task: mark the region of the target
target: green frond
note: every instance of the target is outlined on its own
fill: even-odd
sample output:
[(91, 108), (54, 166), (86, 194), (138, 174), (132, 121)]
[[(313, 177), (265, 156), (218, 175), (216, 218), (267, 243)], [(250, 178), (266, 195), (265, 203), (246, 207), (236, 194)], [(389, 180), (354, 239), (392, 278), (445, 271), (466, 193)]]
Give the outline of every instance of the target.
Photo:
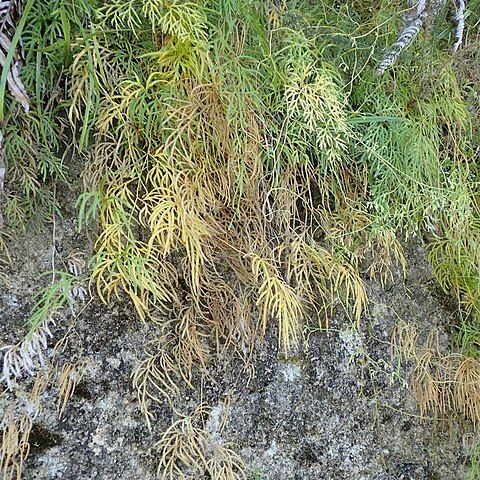
[[(101, 299), (105, 302), (109, 302), (113, 293), (119, 299), (121, 291), (127, 293), (132, 301), (140, 317), (144, 319), (157, 309), (167, 312), (172, 305), (178, 304), (177, 293), (175, 289), (176, 279), (176, 274), (172, 265), (164, 259), (162, 253), (153, 249), (148, 245), (137, 241), (133, 244), (124, 245), (120, 242), (99, 250), (93, 260), (93, 266), (92, 279), (96, 280), (97, 291)], [(105, 229), (103, 233), (112, 237), (119, 236), (117, 229), (111, 224), (112, 230)]]
[(46, 272), (44, 276), (48, 274), (53, 276), (53, 281), (48, 285), (38, 290), (35, 296), (35, 303), (31, 309), (31, 314), (28, 323), (30, 335), (40, 324), (53, 317), (64, 309), (73, 309), (76, 297), (74, 292), (78, 290), (85, 279), (84, 277), (66, 272), (59, 271), (57, 272)]

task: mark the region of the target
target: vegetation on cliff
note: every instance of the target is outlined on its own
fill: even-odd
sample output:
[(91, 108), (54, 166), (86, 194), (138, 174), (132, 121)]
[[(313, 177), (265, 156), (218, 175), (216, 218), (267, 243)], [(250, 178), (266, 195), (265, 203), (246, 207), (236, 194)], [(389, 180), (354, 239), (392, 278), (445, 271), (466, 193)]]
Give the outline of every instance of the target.
[[(41, 2), (0, 1), (0, 12), (17, 20), (4, 23), (2, 33), (12, 47), (1, 62), (11, 67), (11, 78), (2, 73), (0, 106), (4, 167), (2, 246), (7, 260), (8, 235), (44, 226), (63, 213), (55, 190), (68, 179), (71, 166), (82, 163), (84, 191), (78, 199), (78, 227), (96, 239), (84, 273), (77, 258), (71, 258), (66, 271), (58, 272), (37, 298), (25, 341), (6, 352), (4, 376), (9, 388), (41, 358), (50, 321), (85, 298), (85, 274), (105, 302), (126, 293), (142, 319), (161, 323), (162, 333), (132, 377), (148, 423), (154, 421), (147, 399), (172, 401), (181, 383), (189, 385), (196, 371), (206, 369), (214, 351), (232, 346), (247, 363), (256, 341), (272, 328), (285, 352), (301, 342), (304, 329), (313, 323), (327, 329), (332, 310), (342, 307), (359, 329), (368, 303), (363, 279), (368, 276), (386, 284), (397, 267), (407, 272), (401, 241), (413, 236), (424, 239), (439, 285), (458, 299), (460, 319), (451, 358), (437, 356), (433, 344), (414, 352), (415, 331), (399, 327), (398, 355), (418, 361), (413, 388), (423, 411), (464, 415), (477, 426), (480, 420), (480, 272), (478, 166), (480, 114), (478, 64), (480, 2), (419, 2), (354, 0), (347, 2), (224, 0), (50, 0)], [(231, 471), (217, 478), (241, 478), (238, 458), (231, 453), (224, 459)], [(165, 479), (179, 473), (164, 458)], [(12, 458), (4, 455), (2, 462), (5, 473)]]

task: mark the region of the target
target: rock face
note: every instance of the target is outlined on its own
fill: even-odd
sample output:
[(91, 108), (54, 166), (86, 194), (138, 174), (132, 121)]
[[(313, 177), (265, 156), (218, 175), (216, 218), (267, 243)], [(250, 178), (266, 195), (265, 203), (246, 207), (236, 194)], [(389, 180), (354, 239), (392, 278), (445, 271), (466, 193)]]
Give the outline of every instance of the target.
[[(192, 388), (185, 388), (175, 401), (175, 411), (190, 415), (200, 403), (209, 405), (199, 421), (212, 450), (231, 441), (231, 448), (244, 460), (247, 479), (256, 480), (458, 480), (467, 477), (466, 454), (462, 446), (463, 431), (458, 423), (420, 418), (416, 403), (404, 379), (408, 372), (392, 359), (389, 343), (394, 325), (398, 318), (417, 323), (422, 330), (438, 328), (440, 341), (448, 345), (452, 316), (445, 299), (438, 291), (421, 247), (413, 244), (408, 249), (409, 271), (407, 279), (385, 289), (369, 281), (370, 315), (362, 321), (360, 333), (341, 313), (333, 317), (328, 332), (305, 328), (303, 344), (287, 355), (277, 349), (275, 332), (270, 332), (263, 342), (259, 341), (248, 369), (233, 351), (221, 352), (209, 369), (209, 375), (197, 375)], [(178, 417), (167, 403), (150, 407), (154, 416), (152, 432), (146, 426), (131, 380), (132, 370), (144, 356), (145, 342), (155, 337), (155, 326), (140, 322), (127, 301), (106, 306), (93, 299), (75, 320), (56, 323), (48, 350), (58, 365), (79, 360), (83, 366), (76, 388), (60, 418), (58, 414), (58, 388), (54, 382), (41, 394), (39, 414), (34, 418), (30, 439), (30, 453), (26, 461), (23, 476), (25, 480), (76, 480), (99, 479), (149, 480), (156, 478), (161, 455), (156, 443), (164, 432)], [(51, 267), (52, 252), (78, 248), (80, 240), (72, 236), (73, 226), (65, 219), (53, 234), (42, 234), (12, 248), (12, 266), (4, 269), (5, 285), (2, 289), (0, 307), (2, 344), (12, 344), (22, 337), (32, 293), (39, 285), (38, 275)], [(19, 402), (23, 394), (5, 393), (0, 399), (3, 413), (13, 401)], [(65, 347), (53, 353), (53, 347), (67, 332), (69, 339)]]

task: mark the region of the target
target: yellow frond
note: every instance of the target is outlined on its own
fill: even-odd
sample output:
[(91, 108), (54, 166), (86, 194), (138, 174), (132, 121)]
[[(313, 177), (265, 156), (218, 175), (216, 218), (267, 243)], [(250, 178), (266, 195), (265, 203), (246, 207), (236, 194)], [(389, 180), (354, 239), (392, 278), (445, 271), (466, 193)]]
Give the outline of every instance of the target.
[(252, 269), (257, 279), (258, 285), (258, 292), (256, 304), (259, 309), (261, 326), (264, 335), (266, 331), (268, 320), (271, 316), (278, 321), (279, 330), (278, 335), (279, 344), (283, 344), (285, 350), (288, 351), (293, 344), (298, 345), (298, 337), (301, 326), (301, 321), (303, 317), (303, 307), (300, 299), (291, 286), (288, 285), (280, 276), (276, 268), (266, 260), (254, 254), (249, 255), (252, 262)]

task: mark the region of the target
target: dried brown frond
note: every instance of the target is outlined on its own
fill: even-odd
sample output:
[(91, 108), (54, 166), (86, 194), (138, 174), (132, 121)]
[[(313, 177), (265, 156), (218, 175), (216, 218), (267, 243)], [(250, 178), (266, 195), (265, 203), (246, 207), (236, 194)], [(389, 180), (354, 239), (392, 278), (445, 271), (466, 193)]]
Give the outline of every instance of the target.
[(372, 219), (370, 215), (362, 209), (361, 205), (351, 200), (344, 205), (333, 211), (327, 208), (322, 209), (319, 213), (319, 221), (325, 234), (327, 240), (334, 245), (346, 249), (353, 257), (362, 258), (368, 243), (368, 236), (370, 232), (372, 224)]
[(33, 418), (40, 412), (41, 404), (41, 398), (51, 381), (53, 373), (52, 369), (46, 369), (37, 373), (33, 385), (30, 390), (26, 394), (27, 402), (29, 402), (31, 406), (28, 410), (29, 415)]
[(313, 185), (311, 179), (314, 172), (308, 172), (308, 166), (303, 167), (299, 166), (288, 166), (282, 171), (282, 175), (278, 178), (276, 186), (268, 193), (272, 199), (271, 212), (271, 218), (274, 222), (276, 230), (282, 233), (287, 239), (289, 235), (294, 235), (294, 229), (301, 225), (305, 231), (311, 231), (312, 225), (307, 224), (312, 222), (311, 214), (314, 210), (312, 196)]
[(212, 331), (212, 337), (216, 340), (217, 350), (219, 351), (233, 345), (244, 344), (254, 340), (255, 332), (251, 317), (246, 310), (247, 306), (244, 302), (244, 298), (238, 296), (234, 289), (227, 284), (221, 277), (210, 279), (202, 285), (202, 294), (200, 300), (201, 307), (207, 317), (207, 322)]
[(403, 276), (406, 275), (407, 265), (402, 246), (398, 240), (394, 231), (382, 230), (375, 233), (374, 238), (370, 240), (369, 248), (372, 253), (372, 262), (368, 268), (367, 272), (372, 279), (379, 279), (383, 287), (389, 279), (393, 283), (393, 269), (394, 265), (400, 265)]
[(57, 413), (60, 418), (64, 412), (69, 400), (73, 395), (78, 384), (81, 380), (85, 372), (89, 360), (84, 358), (74, 363), (70, 362), (66, 362), (61, 369), (58, 380), (58, 390)]
[(28, 456), (30, 449), (29, 438), (32, 427), (33, 421), (40, 412), (42, 396), (46, 389), (51, 379), (51, 373), (46, 367), (36, 374), (35, 379), (32, 386), (25, 391), (16, 387), (11, 397), (0, 421), (0, 428), (2, 432), (2, 441), (0, 455), (0, 470), (3, 480), (21, 480), (25, 460)]
[(163, 434), (156, 446), (160, 456), (160, 460), (158, 468), (158, 474), (162, 479), (177, 480), (189, 480), (206, 475), (213, 480), (246, 480), (245, 467), (241, 458), (233, 449), (233, 444), (223, 442), (218, 433), (208, 431), (202, 426), (213, 413), (213, 408), (201, 403), (191, 415), (180, 414), (180, 418), (173, 423)]
[(146, 357), (134, 370), (132, 374), (133, 385), (137, 392), (137, 396), (140, 406), (141, 411), (145, 417), (149, 429), (151, 430), (154, 417), (153, 413), (149, 410), (149, 402), (161, 404), (163, 399), (172, 404), (174, 398), (180, 391), (178, 385), (179, 381), (177, 377), (178, 371), (178, 362), (172, 357), (168, 351), (167, 340), (162, 339), (154, 342), (153, 346), (156, 351), (155, 353), (147, 353)]
[(437, 330), (430, 331), (423, 345), (419, 345), (420, 331), (416, 324), (399, 320), (396, 325), (392, 337), (392, 355), (400, 360), (413, 361), (415, 366), (411, 376), (411, 384), (413, 393), (416, 399), (422, 415), (430, 413), (436, 416), (447, 416), (453, 411), (453, 377), (456, 355), (443, 356), (440, 351), (439, 344), (439, 334)]
[(2, 441), (0, 453), (0, 468), (4, 480), (21, 480), (24, 462), (28, 456), (30, 450), (29, 437), (32, 427), (32, 419), (27, 413), (19, 413), (14, 406), (10, 406), (5, 413), (1, 423), (2, 433)]
[(470, 420), (476, 430), (480, 420), (480, 362), (475, 358), (469, 358), (460, 353), (452, 353), (445, 355), (440, 352), (439, 332), (434, 330), (429, 333), (423, 345), (419, 344), (420, 331), (415, 324), (399, 321), (396, 325), (392, 339), (392, 356), (416, 363), (411, 379), (412, 390), (422, 414), (430, 413), (436, 416), (448, 416), (454, 414), (459, 414)]
[(457, 412), (461, 413), (467, 418), (471, 420), (475, 428), (479, 425), (480, 419), (480, 363), (477, 359), (471, 358), (465, 358), (456, 370), (454, 379), (455, 381), (453, 392), (453, 406)]
[(207, 462), (206, 469), (212, 480), (247, 480), (244, 462), (238, 454), (231, 448), (234, 444), (223, 443), (225, 444), (217, 444), (208, 452), (210, 457)]
[(190, 416), (183, 415), (177, 420), (165, 431), (160, 439), (155, 446), (159, 453), (160, 457), (158, 468), (158, 474), (161, 479), (180, 480), (198, 478), (207, 470), (207, 460), (205, 456), (205, 448), (207, 441), (207, 433), (198, 425), (201, 420), (209, 414), (211, 408), (202, 403)]
[(446, 388), (437, 376), (437, 368), (435, 362), (434, 351), (426, 351), (419, 359), (418, 363), (412, 375), (412, 389), (420, 409), (422, 415), (428, 412), (434, 412), (434, 414), (444, 413), (445, 407), (442, 401), (444, 398), (443, 388)]
[(187, 304), (179, 313), (178, 317), (168, 322), (174, 338), (171, 349), (173, 358), (177, 359), (177, 371), (180, 377), (190, 386), (194, 369), (199, 368), (207, 374), (207, 365), (211, 356), (211, 349), (209, 342), (211, 335), (205, 316), (196, 300), (194, 297), (187, 299)]
[(416, 323), (400, 320), (396, 322), (391, 339), (391, 343), (392, 357), (409, 361), (418, 360), (418, 340), (420, 331)]
[(149, 400), (160, 404), (164, 399), (173, 406), (173, 399), (179, 392), (179, 385), (183, 382), (192, 389), (193, 372), (199, 369), (208, 374), (207, 366), (211, 358), (212, 320), (208, 315), (208, 311), (203, 309), (200, 303), (188, 295), (186, 305), (172, 318), (161, 323), (162, 336), (149, 344), (150, 351), (147, 356), (135, 370), (132, 376), (142, 410), (150, 429), (153, 415), (149, 410)]
[(232, 347), (244, 363), (246, 369), (254, 368), (251, 362), (257, 334), (258, 326), (254, 319), (253, 313), (255, 309), (254, 303), (237, 280), (235, 289), (226, 283), (221, 277), (214, 275), (205, 275), (200, 298), (200, 305), (206, 333), (205, 341), (216, 345), (217, 353), (223, 352)]

